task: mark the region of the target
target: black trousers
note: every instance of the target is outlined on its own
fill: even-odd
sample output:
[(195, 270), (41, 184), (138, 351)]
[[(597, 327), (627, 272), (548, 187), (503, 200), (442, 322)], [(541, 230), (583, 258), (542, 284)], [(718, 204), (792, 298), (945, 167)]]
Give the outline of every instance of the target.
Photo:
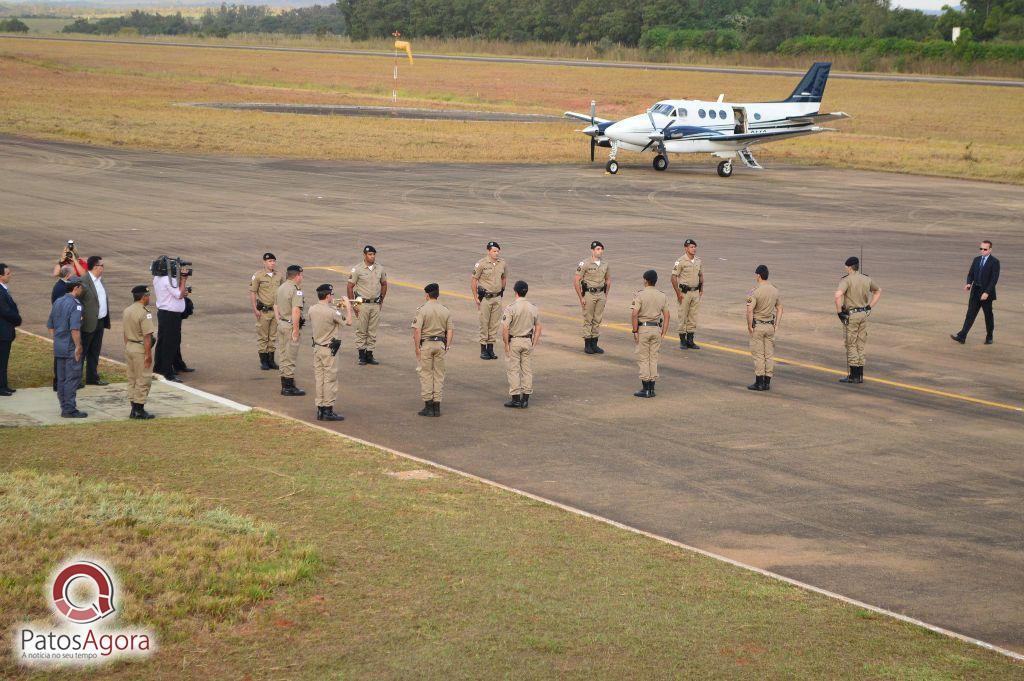
[(158, 335), (154, 360), (154, 372), (166, 376), (174, 375), (175, 371), (185, 368), (180, 352), (182, 313), (164, 310), (158, 310), (157, 318), (158, 322)]
[(84, 371), (86, 383), (96, 383), (99, 379), (98, 368), (104, 334), (105, 318), (98, 320), (96, 329), (92, 332), (82, 332), (83, 355), (85, 371)]
[(966, 338), (977, 317), (979, 310), (984, 312), (987, 337), (992, 337), (994, 330), (993, 300), (991, 298), (983, 301), (980, 298), (980, 292), (977, 294), (972, 293), (969, 298), (968, 308), (962, 330), (957, 334), (962, 338)]
[(8, 370), (9, 358), (13, 340), (0, 340), (0, 389), (4, 389), (9, 388), (8, 377)]

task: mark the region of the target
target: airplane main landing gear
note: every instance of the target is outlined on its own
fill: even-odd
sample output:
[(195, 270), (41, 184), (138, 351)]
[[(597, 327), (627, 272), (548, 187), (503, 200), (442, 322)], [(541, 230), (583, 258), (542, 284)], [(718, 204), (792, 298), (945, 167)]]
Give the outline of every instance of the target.
[(661, 154), (659, 154), (654, 157), (653, 162), (653, 166), (656, 171), (662, 171), (666, 170), (669, 164), (667, 157)]
[(609, 173), (614, 175), (618, 172), (619, 166), (618, 162), (614, 159), (608, 161), (606, 165), (606, 171)]
[(733, 171), (732, 166), (731, 160), (725, 160), (720, 162), (717, 168), (717, 172), (720, 177), (730, 177)]

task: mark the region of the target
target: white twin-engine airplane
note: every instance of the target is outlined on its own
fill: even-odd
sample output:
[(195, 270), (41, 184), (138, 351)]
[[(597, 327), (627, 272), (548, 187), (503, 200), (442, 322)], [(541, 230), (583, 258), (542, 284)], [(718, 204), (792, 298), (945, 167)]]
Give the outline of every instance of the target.
[(663, 171), (669, 166), (667, 153), (709, 153), (723, 159), (718, 166), (718, 176), (729, 177), (733, 173), (732, 160), (738, 155), (748, 168), (761, 169), (750, 150), (753, 145), (771, 141), (836, 130), (816, 125), (821, 122), (850, 118), (846, 113), (818, 113), (831, 65), (828, 61), (813, 64), (790, 96), (783, 101), (733, 104), (724, 102), (724, 93), (715, 102), (695, 100), (665, 100), (657, 103), (645, 113), (615, 122), (594, 117), (596, 104), (591, 102), (591, 115), (568, 112), (564, 116), (590, 122), (581, 132), (590, 137), (591, 162), (597, 146), (611, 148), (606, 170), (613, 175), (618, 172), (617, 152), (621, 149), (640, 152), (651, 150), (656, 154), (653, 161), (654, 170)]

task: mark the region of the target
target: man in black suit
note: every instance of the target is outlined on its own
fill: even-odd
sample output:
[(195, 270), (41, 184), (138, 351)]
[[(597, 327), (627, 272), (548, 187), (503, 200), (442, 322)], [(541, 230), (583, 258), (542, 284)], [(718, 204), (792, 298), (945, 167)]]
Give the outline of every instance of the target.
[(109, 384), (100, 378), (98, 368), (104, 333), (105, 330), (111, 328), (109, 301), (102, 279), (106, 267), (102, 256), (94, 255), (87, 259), (88, 273), (81, 277), (84, 292), (80, 300), (83, 310), (81, 336), (85, 357), (85, 372), (84, 379), (86, 384), (103, 386)]
[(0, 396), (12, 396), (16, 390), (11, 389), (8, 383), (8, 364), (11, 347), (16, 335), (15, 328), (21, 325), (22, 321), (17, 305), (9, 293), (8, 287), (12, 274), (11, 267), (4, 263), (0, 263)]
[(992, 242), (984, 239), (979, 246), (980, 255), (973, 260), (966, 279), (965, 291), (969, 291), (968, 309), (962, 329), (958, 333), (950, 335), (952, 339), (961, 344), (965, 343), (967, 335), (976, 319), (979, 309), (984, 312), (986, 331), (985, 344), (993, 344), (994, 318), (992, 305), (996, 298), (996, 286), (1000, 272), (1000, 264), (998, 259), (992, 255)]

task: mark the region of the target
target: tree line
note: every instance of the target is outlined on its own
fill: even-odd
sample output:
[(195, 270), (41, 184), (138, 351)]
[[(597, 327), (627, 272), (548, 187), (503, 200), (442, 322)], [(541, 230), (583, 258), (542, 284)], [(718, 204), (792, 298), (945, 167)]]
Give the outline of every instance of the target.
[(143, 35), (179, 35), (188, 34), (226, 37), (233, 33), (278, 33), (291, 34), (342, 35), (346, 33), (343, 15), (337, 5), (303, 7), (280, 12), (276, 12), (266, 6), (230, 5), (222, 4), (219, 8), (209, 9), (200, 17), (194, 19), (178, 13), (165, 15), (135, 10), (123, 16), (103, 18), (94, 20), (79, 19), (63, 28), (61, 32), (110, 35), (130, 31)]

